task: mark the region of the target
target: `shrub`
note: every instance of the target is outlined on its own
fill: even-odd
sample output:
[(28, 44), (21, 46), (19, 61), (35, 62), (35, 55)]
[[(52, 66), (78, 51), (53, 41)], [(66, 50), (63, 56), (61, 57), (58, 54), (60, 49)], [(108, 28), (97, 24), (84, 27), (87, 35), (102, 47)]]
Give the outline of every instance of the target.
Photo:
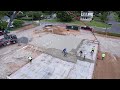
[(1, 22), (0, 23), (0, 30), (2, 30), (6, 29), (8, 23), (4, 21), (3, 21)]
[(17, 19), (20, 18), (27, 16), (24, 14), (18, 14), (16, 17)]
[(30, 11), (25, 14), (29, 16), (27, 17), (32, 17), (34, 21), (35, 20), (40, 20), (41, 19), (41, 15), (44, 14), (40, 11)]
[(67, 14), (65, 11), (58, 11), (57, 14), (57, 18), (61, 21), (65, 22), (69, 22), (72, 21), (72, 16)]
[(21, 27), (24, 22), (25, 21), (19, 20), (14, 20), (13, 24), (15, 28), (20, 27)]
[(32, 19), (32, 17), (23, 17), (18, 20), (20, 20), (31, 21)]

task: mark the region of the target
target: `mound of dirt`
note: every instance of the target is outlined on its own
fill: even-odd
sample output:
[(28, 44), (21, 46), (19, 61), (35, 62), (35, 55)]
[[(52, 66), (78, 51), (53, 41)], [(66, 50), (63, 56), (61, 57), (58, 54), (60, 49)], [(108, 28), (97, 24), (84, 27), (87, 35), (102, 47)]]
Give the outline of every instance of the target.
[(120, 69), (119, 71), (120, 65), (120, 57), (116, 57), (116, 56), (110, 53), (106, 52), (106, 56), (104, 60), (101, 60), (101, 52), (98, 53), (99, 56), (96, 63), (93, 76), (93, 79), (120, 79)]
[(68, 30), (64, 27), (56, 26), (52, 26), (48, 27), (45, 27), (43, 28), (44, 32), (49, 32), (60, 35), (68, 35), (73, 34), (71, 35), (76, 35), (80, 34), (80, 31), (72, 30)]

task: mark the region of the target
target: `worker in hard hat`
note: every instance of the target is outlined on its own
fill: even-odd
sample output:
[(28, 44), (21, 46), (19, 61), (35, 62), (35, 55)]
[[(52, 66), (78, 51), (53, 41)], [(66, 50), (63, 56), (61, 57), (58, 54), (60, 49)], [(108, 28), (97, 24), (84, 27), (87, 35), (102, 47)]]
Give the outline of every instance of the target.
[(95, 50), (95, 46), (94, 46), (91, 51), (91, 56), (93, 54)]
[(87, 53), (85, 51), (84, 55), (83, 60), (85, 60)]
[(29, 62), (32, 62), (32, 57), (28, 57)]
[(105, 57), (105, 53), (102, 53), (102, 61)]
[(62, 52), (62, 54), (63, 52), (65, 57), (67, 55), (67, 51), (65, 47)]
[(83, 53), (82, 50), (78, 53), (80, 53), (80, 57), (81, 57)]

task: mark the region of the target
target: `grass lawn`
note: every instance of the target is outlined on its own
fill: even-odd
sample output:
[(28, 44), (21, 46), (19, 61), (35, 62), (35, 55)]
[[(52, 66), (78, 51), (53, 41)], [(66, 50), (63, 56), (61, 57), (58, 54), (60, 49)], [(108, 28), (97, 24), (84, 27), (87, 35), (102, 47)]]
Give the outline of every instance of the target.
[[(90, 22), (83, 22), (86, 24), (90, 26), (94, 26), (104, 28), (106, 28), (107, 25), (107, 27), (111, 27), (111, 26), (101, 22), (95, 21), (94, 20)], [(82, 22), (78, 21), (74, 21), (67, 23), (66, 21), (66, 24), (75, 25), (84, 25)], [(56, 22), (60, 22), (60, 21), (56, 19), (54, 20), (41, 20), (41, 22), (50, 22), (55, 23)], [(65, 22), (64, 21), (64, 23), (65, 23)]]
[(28, 21), (32, 21), (32, 17), (27, 17), (29, 18), (23, 17), (18, 19), (19, 20)]
[(60, 22), (60, 21), (56, 19), (51, 20), (43, 19), (45, 20), (40, 20), (40, 22), (49, 22), (53, 23)]

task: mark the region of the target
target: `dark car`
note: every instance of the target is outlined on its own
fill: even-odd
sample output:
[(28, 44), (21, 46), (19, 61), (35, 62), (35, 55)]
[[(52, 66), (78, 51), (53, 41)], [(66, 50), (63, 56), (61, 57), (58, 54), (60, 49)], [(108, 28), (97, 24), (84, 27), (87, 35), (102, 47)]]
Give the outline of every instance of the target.
[(54, 25), (48, 24), (50, 25), (45, 25), (45, 27), (52, 27)]
[(79, 26), (74, 25), (70, 26), (66, 25), (66, 29), (70, 30), (68, 29), (75, 30), (79, 30)]
[(7, 46), (8, 45), (17, 43), (17, 36), (15, 35), (7, 35), (7, 36), (1, 39), (0, 40), (0, 47), (3, 46)]
[(85, 27), (81, 27), (81, 29), (86, 30), (93, 31), (91, 30), (93, 29), (88, 26), (83, 26)]

